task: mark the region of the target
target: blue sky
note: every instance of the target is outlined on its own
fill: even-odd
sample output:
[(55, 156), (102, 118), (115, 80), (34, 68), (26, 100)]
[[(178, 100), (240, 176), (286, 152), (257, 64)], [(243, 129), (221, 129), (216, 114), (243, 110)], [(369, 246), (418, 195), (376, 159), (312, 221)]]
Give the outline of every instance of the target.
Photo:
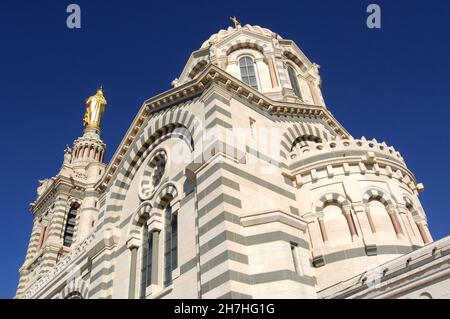
[[(280, 2), (248, 1), (203, 1), (175, 2), (75, 0), (69, 1), (21, 1), (1, 0), (0, 5), (0, 128), (2, 180), (0, 184), (0, 259), (0, 299), (14, 296), (18, 278), (18, 269), (23, 262), (32, 225), (29, 203), (34, 202), (38, 179), (55, 176), (62, 162), (64, 148), (81, 134), (85, 98), (94, 93), (98, 85), (103, 84), (108, 103), (103, 123), (103, 138), (109, 149), (106, 159), (110, 158), (144, 100), (170, 88), (170, 82), (179, 75), (191, 52), (197, 49), (213, 33), (230, 25), (229, 16), (236, 15), (243, 24), (254, 24), (266, 27), (286, 38), (294, 40), (311, 60), (321, 65), (324, 95), (329, 109), (354, 137), (376, 138), (396, 147), (406, 159), (408, 166), (425, 186), (421, 198), (434, 238), (439, 239), (450, 233), (448, 201), (450, 192), (446, 186), (450, 178), (449, 158), (450, 146), (449, 120), (450, 116), (450, 51), (449, 30), (450, 2), (441, 0), (419, 1), (366, 1), (358, 0), (336, 1), (286, 1)], [(382, 28), (374, 31), (366, 27), (366, 6), (371, 3), (380, 4), (382, 11)], [(81, 30), (69, 30), (66, 26), (66, 6), (74, 2), (81, 6)]]

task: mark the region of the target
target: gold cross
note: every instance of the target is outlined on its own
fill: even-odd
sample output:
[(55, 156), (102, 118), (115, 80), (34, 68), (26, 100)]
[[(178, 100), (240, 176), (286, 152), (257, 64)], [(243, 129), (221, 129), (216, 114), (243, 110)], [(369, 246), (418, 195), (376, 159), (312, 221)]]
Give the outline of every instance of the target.
[(242, 25), (240, 23), (235, 16), (231, 16), (233, 17), (230, 17), (230, 20), (234, 23), (235, 27)]

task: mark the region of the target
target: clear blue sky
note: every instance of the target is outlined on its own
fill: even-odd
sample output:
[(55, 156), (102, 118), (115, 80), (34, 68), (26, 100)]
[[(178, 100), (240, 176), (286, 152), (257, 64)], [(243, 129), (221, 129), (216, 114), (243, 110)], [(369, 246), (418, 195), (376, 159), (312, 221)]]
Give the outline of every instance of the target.
[[(286, 38), (294, 40), (309, 58), (322, 66), (323, 90), (327, 104), (337, 119), (356, 137), (376, 138), (396, 147), (402, 154), (419, 181), (424, 183), (426, 191), (420, 196), (434, 237), (438, 239), (450, 233), (449, 221), (450, 141), (449, 125), (450, 111), (450, 25), (450, 2), (445, 0), (413, 1), (379, 1), (375, 0), (313, 1), (214, 1), (96, 1), (19, 1), (1, 0), (0, 5), (0, 63), (1, 149), (0, 166), (3, 170), (0, 186), (0, 297), (13, 297), (18, 279), (18, 269), (23, 262), (32, 225), (29, 205), (35, 198), (38, 179), (54, 176), (62, 163), (63, 149), (81, 134), (85, 98), (94, 93), (98, 85), (103, 84), (108, 102), (107, 111), (103, 123), (103, 137), (109, 148), (107, 159), (112, 155), (144, 99), (170, 88), (170, 82), (179, 75), (191, 52), (197, 49), (213, 33), (230, 25), (229, 16), (236, 15), (242, 22), (264, 26)], [(66, 6), (72, 2), (79, 4), (82, 10), (82, 27), (79, 31), (66, 29)], [(366, 27), (366, 6), (371, 3), (379, 3), (382, 9), (382, 30), (371, 30)]]

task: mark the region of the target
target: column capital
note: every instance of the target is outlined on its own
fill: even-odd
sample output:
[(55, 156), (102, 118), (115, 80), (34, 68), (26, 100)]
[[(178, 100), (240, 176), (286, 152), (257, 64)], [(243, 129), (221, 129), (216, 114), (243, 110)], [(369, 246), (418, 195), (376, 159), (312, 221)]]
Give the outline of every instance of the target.
[(133, 236), (128, 239), (126, 243), (127, 244), (127, 248), (131, 250), (133, 249), (137, 249), (140, 245), (140, 238), (136, 237)]
[(157, 214), (155, 213), (151, 215), (151, 217), (147, 220), (147, 224), (149, 233), (162, 231), (163, 227), (162, 217), (161, 214)]
[(348, 206), (344, 206), (342, 209), (344, 213), (344, 214), (349, 215), (351, 215), (352, 211), (352, 208)]

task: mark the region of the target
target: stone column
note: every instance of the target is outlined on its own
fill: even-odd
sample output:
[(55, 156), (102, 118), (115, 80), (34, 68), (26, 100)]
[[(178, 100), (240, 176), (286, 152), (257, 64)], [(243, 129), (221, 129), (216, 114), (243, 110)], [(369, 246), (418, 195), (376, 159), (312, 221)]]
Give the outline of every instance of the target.
[(403, 231), (399, 223), (398, 218), (396, 211), (394, 207), (389, 207), (387, 208), (388, 214), (394, 227), (394, 229), (397, 235), (397, 237), (401, 238), (403, 235)]
[(129, 287), (128, 296), (129, 299), (135, 299), (136, 289), (136, 283), (137, 261), (137, 256), (139, 245), (140, 240), (135, 237), (131, 237), (127, 242), (127, 246), (130, 251), (131, 256), (130, 265)]
[(416, 222), (416, 224), (419, 230), (421, 236), (424, 243), (425, 244), (427, 244), (431, 242), (429, 238), (428, 237), (427, 233), (423, 224), (423, 222)]
[(278, 82), (275, 68), (273, 59), (272, 57), (268, 57), (267, 60), (266, 59), (269, 68), (269, 72), (271, 80), (272, 88), (278, 87)]
[(146, 291), (146, 295), (152, 294), (162, 289), (162, 282), (160, 279), (161, 265), (159, 261), (160, 249), (160, 234), (163, 228), (163, 216), (161, 212), (155, 209), (153, 209), (147, 222), (149, 234), (149, 236), (152, 236), (152, 262), (151, 283), (150, 287), (147, 287)]
[(323, 217), (324, 216), (320, 216), (316, 219), (318, 219), (318, 222), (320, 230), (322, 237), (324, 243), (328, 242), (328, 238), (324, 222)]
[(358, 236), (352, 215), (351, 210), (350, 208), (344, 208), (343, 211), (344, 211), (344, 215), (347, 221), (351, 235), (353, 241), (354, 239), (354, 238)]
[(371, 232), (374, 234), (376, 233), (376, 229), (371, 215), (370, 208), (368, 205), (365, 209), (365, 211), (369, 225), (370, 225)]

